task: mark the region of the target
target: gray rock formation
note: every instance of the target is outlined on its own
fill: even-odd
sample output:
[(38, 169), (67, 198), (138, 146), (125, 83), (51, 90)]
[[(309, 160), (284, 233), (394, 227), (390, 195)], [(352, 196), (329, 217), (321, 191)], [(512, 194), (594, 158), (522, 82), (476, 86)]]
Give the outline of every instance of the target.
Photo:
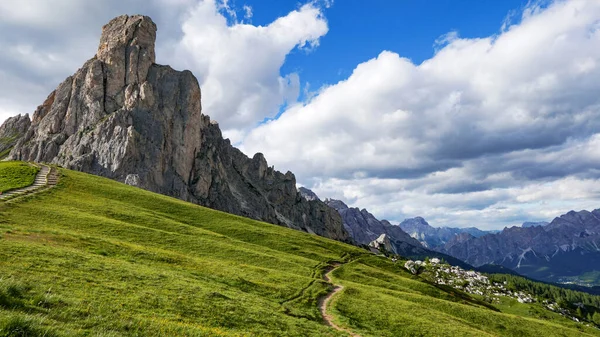
[(31, 124), (29, 117), (29, 115), (18, 115), (7, 119), (0, 127), (0, 160), (7, 156), (8, 156), (9, 152), (16, 144), (21, 136), (27, 131)]
[(169, 67), (155, 64), (154, 46), (157, 28), (150, 18), (143, 16), (119, 16), (103, 27), (100, 45), (95, 56), (73, 75), (65, 80), (34, 113), (31, 125), (10, 153), (12, 159), (52, 163), (68, 168), (103, 176), (216, 209), (317, 234), (339, 240), (348, 240), (348, 235), (343, 228), (340, 216), (319, 200), (306, 201), (297, 191), (295, 177), (291, 172), (281, 173), (268, 166), (262, 154), (249, 158), (222, 137), (218, 124), (201, 113), (201, 92), (196, 78), (188, 71), (176, 71)]
[(475, 227), (463, 228), (439, 227), (432, 227), (421, 217), (412, 218), (406, 219), (399, 224), (400, 227), (412, 237), (418, 240), (425, 247), (436, 249), (443, 246), (450, 241), (456, 236), (463, 233), (467, 233), (472, 236), (477, 237), (493, 233), (490, 231), (482, 231)]
[(376, 249), (381, 251), (385, 251), (396, 254), (399, 254), (396, 249), (395, 245), (393, 245), (387, 234), (381, 234), (379, 237), (369, 243), (368, 246)]
[[(448, 244), (442, 251), (477, 267), (486, 264), (497, 264), (513, 270), (523, 275), (547, 281), (558, 282), (579, 282), (578, 277), (585, 273), (600, 272), (600, 210), (576, 212), (572, 211), (554, 219), (551, 223), (544, 226), (518, 227), (505, 228), (502, 232), (477, 238), (473, 237), (466, 237)], [(597, 285), (598, 281), (590, 283)]]

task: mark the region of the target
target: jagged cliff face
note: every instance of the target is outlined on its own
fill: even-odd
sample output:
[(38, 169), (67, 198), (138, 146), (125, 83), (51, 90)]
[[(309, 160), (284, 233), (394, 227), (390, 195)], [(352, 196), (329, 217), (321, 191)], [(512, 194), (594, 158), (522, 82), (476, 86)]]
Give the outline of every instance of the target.
[(155, 64), (155, 51), (156, 27), (150, 18), (143, 16), (119, 16), (104, 26), (97, 54), (72, 76), (65, 80), (34, 113), (31, 125), (10, 153), (10, 159), (53, 163), (68, 168), (104, 176), (160, 193), (228, 212), (311, 232), (338, 240), (348, 240), (339, 215), (320, 201), (305, 201), (296, 190), (294, 175), (290, 172), (283, 174), (269, 167), (261, 153), (249, 158), (222, 137), (218, 124), (201, 113), (201, 92), (196, 79), (190, 71), (178, 72), (169, 67)]
[(8, 156), (9, 152), (16, 144), (21, 136), (27, 131), (31, 124), (31, 122), (28, 115), (17, 115), (6, 120), (0, 127), (0, 160), (7, 156)]

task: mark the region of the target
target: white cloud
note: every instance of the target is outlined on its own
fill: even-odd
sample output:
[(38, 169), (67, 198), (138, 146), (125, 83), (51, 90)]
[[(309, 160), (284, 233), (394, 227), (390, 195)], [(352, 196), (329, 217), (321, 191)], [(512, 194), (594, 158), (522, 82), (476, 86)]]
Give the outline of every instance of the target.
[(253, 14), (253, 12), (252, 7), (248, 5), (244, 5), (243, 7), (244, 13), (244, 18), (248, 20), (252, 18)]
[(78, 1), (68, 0), (40, 1), (38, 0), (19, 0), (18, 4), (12, 1), (4, 1), (0, 2), (0, 19), (4, 22), (8, 22), (21, 25), (32, 25), (46, 27), (52, 27), (58, 24), (66, 24), (69, 22), (59, 15), (51, 15), (51, 13), (63, 13), (82, 14), (83, 7), (76, 2)]
[[(228, 136), (242, 135), (247, 130), (255, 126), (266, 117), (272, 117), (277, 114), (280, 106), (286, 102), (294, 103), (300, 93), (299, 77), (295, 74), (280, 75), (280, 69), (284, 62), (286, 55), (296, 48), (316, 46), (323, 35), (327, 33), (328, 27), (320, 9), (311, 4), (307, 4), (266, 26), (257, 26), (236, 22), (228, 25), (226, 18), (218, 12), (217, 4), (213, 1), (205, 0), (196, 6), (183, 24), (183, 37), (175, 49), (173, 59), (177, 66), (191, 69), (198, 78), (203, 92), (203, 112), (218, 120)], [(229, 12), (233, 10), (225, 3), (220, 6)], [(231, 140), (235, 143), (240, 138)]]
[[(283, 170), (290, 169), (298, 175), (300, 182), (314, 188), (324, 196), (336, 196), (395, 220), (418, 215), (431, 218), (436, 225), (487, 225), (498, 225), (536, 218), (553, 207), (555, 216), (578, 204), (592, 207), (600, 201), (598, 194), (586, 186), (600, 177), (594, 166), (600, 163), (593, 146), (600, 136), (600, 67), (600, 1), (583, 1), (554, 2), (545, 8), (536, 2), (525, 8), (520, 23), (508, 25), (507, 20), (497, 35), (474, 39), (460, 38), (454, 31), (437, 42), (443, 45), (432, 58), (418, 65), (388, 50), (357, 66), (348, 79), (322, 89), (309, 102), (291, 107), (278, 119), (255, 128), (242, 143), (245, 153), (263, 152), (270, 163)], [(541, 195), (548, 197), (545, 206), (539, 204)], [(568, 184), (578, 187), (567, 193)], [(554, 188), (559, 188), (560, 193), (548, 193)]]

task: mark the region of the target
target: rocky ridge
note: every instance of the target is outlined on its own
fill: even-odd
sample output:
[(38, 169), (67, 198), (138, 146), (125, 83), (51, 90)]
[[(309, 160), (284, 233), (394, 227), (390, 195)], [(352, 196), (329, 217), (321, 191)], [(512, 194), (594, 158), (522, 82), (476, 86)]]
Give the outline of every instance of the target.
[(349, 207), (340, 200), (330, 199), (326, 199), (325, 203), (338, 211), (342, 218), (343, 224), (346, 230), (356, 243), (367, 245), (385, 233), (391, 241), (404, 242), (416, 246), (421, 246), (418, 241), (411, 237), (398, 226), (392, 225), (388, 220), (379, 220), (365, 209), (353, 208)]
[(300, 187), (299, 189), (298, 187), (298, 191), (302, 197), (308, 201), (310, 201), (319, 200), (318, 196), (315, 193), (308, 189), (304, 187)]
[(344, 241), (350, 240), (339, 215), (319, 200), (306, 200), (297, 192), (295, 177), (291, 172), (282, 173), (269, 166), (263, 155), (259, 153), (249, 158), (223, 138), (217, 122), (202, 114), (200, 88), (197, 80), (190, 71), (179, 71), (155, 63), (155, 44), (157, 27), (148, 16), (124, 16), (115, 18), (103, 27), (98, 53), (74, 74), (61, 83), (35, 111), (31, 123), (10, 152), (9, 159), (51, 163), (67, 168), (103, 176), (143, 188), (223, 211), (277, 224)]

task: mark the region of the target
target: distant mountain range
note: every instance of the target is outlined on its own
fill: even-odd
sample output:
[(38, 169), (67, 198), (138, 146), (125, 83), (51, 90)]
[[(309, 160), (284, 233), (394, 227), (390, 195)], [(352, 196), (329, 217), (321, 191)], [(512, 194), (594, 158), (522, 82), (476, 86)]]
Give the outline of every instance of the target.
[(401, 228), (412, 237), (416, 239), (425, 247), (434, 249), (444, 245), (453, 239), (458, 235), (464, 233), (468, 234), (474, 237), (480, 237), (487, 234), (494, 233), (498, 231), (484, 231), (474, 227), (465, 228), (433, 227), (421, 217), (412, 218), (406, 219), (399, 224), (400, 229)]
[(591, 212), (583, 210), (579, 212), (571, 211), (555, 219), (550, 223), (525, 224), (521, 227), (506, 228), (499, 233), (479, 237), (469, 236), (448, 243), (438, 250), (453, 256), (477, 267), (486, 264), (497, 264), (513, 270), (523, 275), (533, 278), (551, 282), (572, 283), (586, 285), (600, 285), (600, 210), (595, 210)]
[[(437, 257), (443, 259), (452, 265), (456, 265), (468, 269), (474, 268), (460, 260), (446, 254), (423, 247), (421, 243), (409, 235), (398, 226), (392, 224), (386, 220), (379, 220), (372, 214), (365, 209), (350, 207), (340, 200), (330, 199), (326, 199), (324, 203), (338, 212), (342, 219), (342, 223), (346, 231), (357, 245), (367, 246), (377, 240), (384, 242), (385, 249), (390, 252), (406, 257), (417, 259), (423, 259), (427, 257)], [(303, 187), (299, 187), (299, 193), (305, 200), (313, 202), (320, 201), (319, 197), (312, 191)]]
[[(499, 231), (486, 231), (473, 227), (468, 228), (432, 227), (422, 216), (404, 220), (397, 226), (386, 220), (379, 220), (365, 209), (348, 207), (343, 201), (326, 198), (325, 203), (339, 212), (345, 229), (356, 243), (365, 245), (377, 240), (393, 247), (392, 251), (407, 257), (422, 256), (434, 256), (435, 252), (443, 254), (442, 259), (452, 257), (485, 272), (515, 273), (528, 277), (548, 282), (592, 286), (600, 285), (600, 210), (576, 212), (572, 211), (557, 218), (550, 222), (528, 222)], [(300, 194), (308, 200), (319, 200), (317, 195), (308, 189), (300, 188)], [(456, 264), (461, 263), (451, 260)]]
[(405, 242), (415, 246), (420, 247), (420, 243), (405, 232), (399, 226), (395, 226), (386, 220), (379, 220), (365, 209), (351, 208), (341, 201), (333, 199), (326, 199), (325, 203), (338, 211), (342, 218), (342, 222), (346, 230), (356, 243), (368, 245), (371, 242), (376, 239), (382, 234), (386, 234), (391, 239), (397, 241)]

